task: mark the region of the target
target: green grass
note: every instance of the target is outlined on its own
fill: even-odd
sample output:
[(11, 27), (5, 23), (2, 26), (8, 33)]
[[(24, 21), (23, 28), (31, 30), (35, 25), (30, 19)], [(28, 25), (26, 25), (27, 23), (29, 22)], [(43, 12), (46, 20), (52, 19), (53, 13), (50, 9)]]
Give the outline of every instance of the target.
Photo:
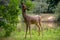
[[(45, 30), (43, 31), (43, 36), (42, 36), (42, 32), (40, 32), (40, 36), (38, 36), (38, 32), (36, 30), (32, 30), (32, 36), (31, 39), (30, 38), (29, 31), (26, 39), (24, 37), (25, 36), (25, 31), (20, 31), (19, 33), (18, 31), (12, 32), (11, 36), (6, 38), (0, 38), (1, 40), (60, 40), (60, 28), (56, 28), (56, 29), (48, 29), (48, 30)], [(43, 37), (43, 38), (42, 38)]]

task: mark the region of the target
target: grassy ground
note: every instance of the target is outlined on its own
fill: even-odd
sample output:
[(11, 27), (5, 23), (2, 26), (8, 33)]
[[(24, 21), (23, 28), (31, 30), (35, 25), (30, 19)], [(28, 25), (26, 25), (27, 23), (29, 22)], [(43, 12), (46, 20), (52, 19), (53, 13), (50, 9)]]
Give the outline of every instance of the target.
[[(39, 37), (37, 31), (36, 30), (32, 30), (32, 38), (30, 39), (30, 36), (28, 31), (27, 39), (26, 40), (60, 40), (60, 27), (55, 29), (48, 29), (48, 30), (45, 30), (43, 31), (43, 36), (42, 36), (42, 32), (41, 32)], [(25, 31), (20, 31), (19, 33), (18, 31), (12, 32), (12, 33), (10, 37), (7, 37), (7, 38), (0, 38), (0, 40), (25, 40), (24, 38), (24, 35), (25, 35)], [(43, 37), (43, 38), (42, 37)]]
[[(42, 31), (39, 37), (37, 31), (35, 31), (34, 30), (32, 31), (32, 38), (30, 39), (29, 33), (28, 32), (27, 39), (26, 40), (60, 40), (60, 28), (57, 28), (57, 29), (49, 29), (49, 30), (45, 30), (43, 31), (43, 36), (42, 36)], [(15, 37), (15, 40), (24, 40), (24, 34), (25, 32), (22, 31), (19, 33), (17, 32), (16, 35), (12, 36)], [(42, 37), (43, 37), (43, 38)]]
[[(56, 28), (53, 29), (53, 28), (48, 28), (48, 30), (46, 29), (43, 30), (43, 36), (42, 36), (42, 32), (40, 32), (40, 36), (38, 36), (38, 33), (37, 30), (32, 30), (32, 38), (30, 39), (29, 31), (27, 36), (27, 39), (24, 39), (24, 36), (25, 36), (25, 27), (24, 26), (25, 26), (23, 23), (22, 24), (18, 24), (18, 27), (17, 28), (18, 30), (15, 31), (14, 32), (12, 32), (12, 34), (11, 34), (12, 35), (6, 38), (6, 37), (0, 37), (0, 40), (60, 40), (60, 27), (56, 26)], [(47, 26), (46, 23), (44, 23), (44, 27), (46, 27)], [(51, 23), (50, 26), (52, 26)], [(55, 27), (54, 25), (53, 27)], [(48, 15), (48, 14), (47, 14)], [(42, 16), (43, 16), (43, 15)], [(44, 16), (45, 17), (45, 16)], [(47, 23), (48, 24), (48, 23)], [(22, 25), (22, 26), (21, 26)], [(24, 25), (24, 26), (23, 25)], [(57, 27), (58, 27), (58, 28)]]

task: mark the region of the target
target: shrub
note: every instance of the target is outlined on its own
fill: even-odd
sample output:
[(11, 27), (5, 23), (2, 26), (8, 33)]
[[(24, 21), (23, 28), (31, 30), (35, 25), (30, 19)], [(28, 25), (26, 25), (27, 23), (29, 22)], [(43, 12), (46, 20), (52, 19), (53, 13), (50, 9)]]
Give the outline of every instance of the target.
[[(2, 0), (2, 1), (0, 1), (2, 4), (0, 5), (0, 14), (1, 16), (0, 17), (6, 20), (5, 21), (0, 21), (0, 23), (1, 24), (0, 27), (2, 27), (2, 29), (4, 29), (5, 32), (5, 36), (9, 36), (11, 32), (14, 31), (16, 28), (17, 27), (17, 23), (18, 23), (18, 16), (20, 13), (19, 13), (19, 0), (10, 0), (9, 3), (8, 2), (7, 0), (4, 0), (4, 1)], [(9, 4), (7, 5), (7, 4)], [(6, 4), (7, 3), (7, 4)]]
[(59, 2), (55, 10), (55, 14), (57, 14), (57, 21), (60, 21), (60, 2)]

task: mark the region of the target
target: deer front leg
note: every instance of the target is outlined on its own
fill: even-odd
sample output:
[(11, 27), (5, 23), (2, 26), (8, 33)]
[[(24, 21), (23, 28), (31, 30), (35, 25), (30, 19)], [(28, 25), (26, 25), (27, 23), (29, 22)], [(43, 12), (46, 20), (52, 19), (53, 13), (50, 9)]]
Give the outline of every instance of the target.
[(29, 24), (29, 29), (30, 37), (31, 39), (31, 28)]
[(26, 24), (26, 29), (25, 40), (27, 36), (28, 27), (28, 24)]

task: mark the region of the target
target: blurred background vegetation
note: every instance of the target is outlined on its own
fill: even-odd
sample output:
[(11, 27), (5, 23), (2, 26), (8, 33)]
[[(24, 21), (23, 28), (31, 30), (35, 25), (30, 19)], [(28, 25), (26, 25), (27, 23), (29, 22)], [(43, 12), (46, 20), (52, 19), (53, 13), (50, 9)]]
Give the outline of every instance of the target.
[(57, 20), (59, 23), (60, 19), (60, 0), (4, 0), (0, 0), (0, 28), (1, 32), (0, 33), (0, 37), (6, 36), (4, 37), (6, 37), (10, 35), (11, 33), (12, 32), (16, 30), (17, 28), (18, 23), (23, 21), (21, 20), (23, 19), (22, 16), (21, 6), (21, 2), (23, 1), (29, 9), (28, 11), (27, 9), (27, 13), (30, 14), (53, 14), (57, 16), (56, 18), (56, 22)]

